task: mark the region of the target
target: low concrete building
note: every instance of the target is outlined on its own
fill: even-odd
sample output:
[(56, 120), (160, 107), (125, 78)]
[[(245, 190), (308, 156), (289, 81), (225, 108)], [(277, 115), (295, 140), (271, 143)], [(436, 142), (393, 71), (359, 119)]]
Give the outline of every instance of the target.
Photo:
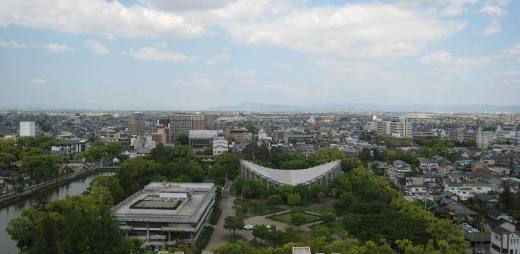
[(312, 254), (310, 247), (293, 247), (292, 250), (292, 254)]
[(189, 145), (195, 149), (202, 149), (213, 144), (213, 140), (223, 136), (223, 131), (221, 130), (189, 130), (188, 138), (189, 138)]
[(510, 254), (516, 254), (520, 253), (520, 233), (516, 229), (514, 224), (508, 223), (503, 223), (503, 224), (492, 229), (491, 230), (491, 243), (490, 254), (499, 254), (503, 253)]
[(216, 186), (212, 183), (166, 183), (152, 182), (143, 189), (137, 192), (112, 208), (114, 214), (120, 226), (121, 231), (128, 237), (135, 237), (146, 241), (145, 244), (149, 246), (164, 246), (173, 245), (181, 242), (191, 244), (195, 243), (207, 222), (212, 211), (215, 200), (215, 192)]
[(214, 138), (212, 147), (213, 151), (213, 155), (216, 156), (229, 151), (229, 145), (227, 140), (225, 139), (215, 139)]
[(84, 139), (66, 139), (68, 140), (63, 140), (55, 141), (51, 146), (51, 152), (54, 153), (65, 155), (73, 156), (85, 151), (89, 148), (88, 140)]
[(459, 197), (460, 200), (467, 200), (475, 196), (475, 194), (484, 194), (488, 193), (492, 191), (492, 187), (488, 184), (466, 184), (450, 182), (446, 182), (444, 190), (449, 191), (455, 194)]

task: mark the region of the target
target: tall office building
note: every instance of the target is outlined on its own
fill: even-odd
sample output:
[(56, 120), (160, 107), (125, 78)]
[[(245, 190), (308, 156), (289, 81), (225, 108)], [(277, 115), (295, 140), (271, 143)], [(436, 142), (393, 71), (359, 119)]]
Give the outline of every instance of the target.
[(170, 116), (170, 126), (172, 138), (172, 141), (176, 139), (179, 135), (188, 135), (189, 130), (202, 130), (207, 129), (205, 119), (205, 115), (197, 114), (193, 114), (175, 113)]
[(34, 121), (21, 121), (20, 123), (20, 127), (19, 131), (20, 137), (35, 137), (36, 135), (36, 125)]
[(133, 113), (131, 117), (128, 122), (128, 134), (130, 135), (143, 136), (145, 131), (144, 120), (144, 115), (141, 113)]

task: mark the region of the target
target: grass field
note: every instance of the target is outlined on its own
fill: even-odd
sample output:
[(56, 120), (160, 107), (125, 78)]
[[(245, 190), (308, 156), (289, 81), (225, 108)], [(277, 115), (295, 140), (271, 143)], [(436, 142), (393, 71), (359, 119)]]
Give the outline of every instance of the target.
[[(270, 216), (269, 218), (274, 220), (284, 222), (289, 224), (293, 224), (291, 218), (291, 213), (285, 213), (280, 215)], [(305, 217), (305, 222), (302, 224), (304, 224), (317, 221), (321, 219), (319, 216), (312, 215), (304, 213), (303, 214)]]
[(326, 204), (322, 205), (313, 207), (305, 208), (307, 210), (313, 212), (318, 213), (323, 215), (325, 213), (330, 212), (333, 214), (335, 214), (336, 213), (334, 207), (333, 207), (329, 204)]
[(282, 211), (287, 208), (279, 207), (275, 207), (271, 206), (264, 200), (238, 200), (238, 198), (235, 202), (235, 205), (237, 209), (240, 213), (243, 213), (246, 217), (257, 216), (265, 215)]

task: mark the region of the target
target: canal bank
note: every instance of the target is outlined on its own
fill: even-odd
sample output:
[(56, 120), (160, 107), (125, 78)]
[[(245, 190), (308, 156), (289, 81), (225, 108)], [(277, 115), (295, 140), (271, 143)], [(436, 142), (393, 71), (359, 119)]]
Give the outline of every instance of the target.
[[(21, 215), (23, 209), (32, 207), (39, 202), (38, 197), (34, 196), (26, 196), (26, 197), (2, 208), (0, 208), (0, 253), (12, 254), (19, 253), (18, 249), (15, 241), (11, 240), (6, 230), (9, 221)], [(62, 199), (67, 196), (80, 195), (87, 189), (93, 179), (99, 175), (112, 175), (113, 173), (101, 171), (97, 171), (79, 178), (75, 178), (61, 185), (46, 188), (43, 192), (47, 201)]]
[(91, 175), (98, 174), (101, 172), (113, 172), (117, 168), (111, 167), (101, 167), (93, 169), (87, 170), (82, 172), (60, 177), (52, 180), (47, 181), (38, 185), (33, 188), (24, 191), (20, 193), (15, 193), (8, 196), (4, 196), (0, 197), (0, 209), (11, 204), (16, 203), (22, 200), (33, 196), (37, 193), (71, 182), (78, 179), (84, 178)]

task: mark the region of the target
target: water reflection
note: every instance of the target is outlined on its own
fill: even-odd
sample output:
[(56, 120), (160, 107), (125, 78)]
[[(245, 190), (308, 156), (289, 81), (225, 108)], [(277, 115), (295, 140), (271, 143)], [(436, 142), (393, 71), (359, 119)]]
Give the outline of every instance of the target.
[(16, 242), (10, 239), (8, 234), (6, 231), (6, 227), (10, 220), (19, 216), (23, 209), (32, 207), (42, 201), (42, 198), (48, 201), (65, 198), (67, 195), (69, 196), (82, 194), (87, 188), (92, 180), (98, 175), (110, 175), (113, 173), (99, 173), (99, 174), (86, 177), (55, 188), (48, 191), (41, 197), (34, 196), (0, 209), (0, 253), (5, 253), (9, 254), (20, 253), (16, 246)]

